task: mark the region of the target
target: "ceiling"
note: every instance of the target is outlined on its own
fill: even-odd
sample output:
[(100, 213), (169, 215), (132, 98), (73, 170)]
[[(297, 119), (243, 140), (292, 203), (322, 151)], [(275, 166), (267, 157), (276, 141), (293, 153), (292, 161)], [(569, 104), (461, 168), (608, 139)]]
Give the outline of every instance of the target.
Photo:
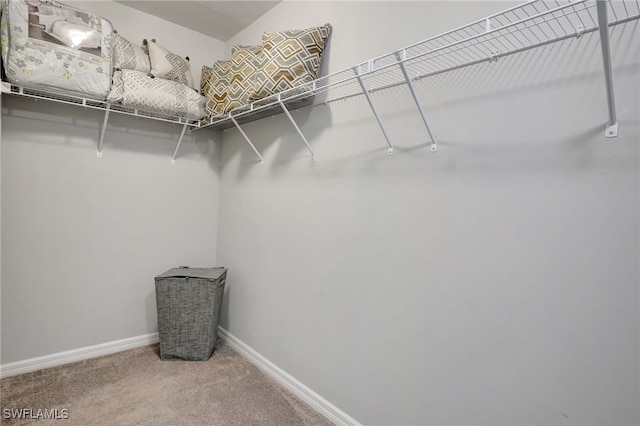
[(114, 0), (120, 3), (138, 10), (158, 17), (223, 41), (228, 40), (257, 19), (281, 1), (277, 0), (273, 1), (261, 0), (254, 1), (248, 0), (223, 1), (219, 0), (197, 1), (187, 0), (173, 1), (159, 0)]

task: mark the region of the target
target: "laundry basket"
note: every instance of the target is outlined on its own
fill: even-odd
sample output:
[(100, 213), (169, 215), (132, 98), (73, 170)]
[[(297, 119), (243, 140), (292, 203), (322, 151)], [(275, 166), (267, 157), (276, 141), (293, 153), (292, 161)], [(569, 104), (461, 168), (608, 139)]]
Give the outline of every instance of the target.
[(213, 352), (217, 337), (217, 331), (226, 277), (227, 269), (222, 267), (214, 268), (200, 268), (178, 267), (170, 270), (155, 277), (155, 282), (160, 348), (160, 358), (164, 360), (178, 359), (187, 360), (208, 360)]

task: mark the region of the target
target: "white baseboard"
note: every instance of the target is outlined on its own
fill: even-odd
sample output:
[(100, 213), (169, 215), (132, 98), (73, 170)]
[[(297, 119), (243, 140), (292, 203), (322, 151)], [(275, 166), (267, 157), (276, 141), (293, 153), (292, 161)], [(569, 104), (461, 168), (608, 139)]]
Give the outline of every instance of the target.
[(223, 328), (219, 326), (218, 333), (219, 337), (229, 344), (230, 347), (250, 362), (255, 365), (265, 373), (305, 402), (336, 425), (353, 426), (358, 426), (361, 424), (306, 386), (277, 366), (243, 342)]
[[(227, 343), (231, 348), (305, 402), (336, 425), (353, 426), (361, 426), (358, 422), (270, 361), (220, 326), (218, 336)], [(8, 377), (88, 359), (149, 345), (160, 342), (158, 332), (144, 335), (57, 353), (15, 362), (0, 365), (0, 378)]]
[(0, 365), (0, 378), (9, 377), (42, 369), (84, 360), (157, 343), (159, 340), (158, 332), (144, 335), (105, 343), (43, 356), (15, 362)]

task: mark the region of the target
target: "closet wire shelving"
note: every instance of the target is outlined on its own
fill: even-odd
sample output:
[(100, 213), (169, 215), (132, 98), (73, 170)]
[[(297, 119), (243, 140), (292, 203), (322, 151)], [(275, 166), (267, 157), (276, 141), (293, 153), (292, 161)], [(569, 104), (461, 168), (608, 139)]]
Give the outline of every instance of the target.
[(30, 98), (36, 100), (42, 100), (104, 111), (104, 115), (99, 138), (97, 150), (97, 157), (102, 159), (102, 152), (103, 144), (110, 113), (116, 113), (182, 125), (182, 129), (175, 149), (170, 162), (175, 165), (175, 160), (181, 143), (184, 136), (188, 129), (198, 128), (200, 125), (200, 121), (190, 120), (180, 117), (166, 115), (160, 116), (156, 113), (109, 103), (108, 101), (92, 99), (54, 91), (44, 91), (40, 89), (20, 86), (13, 83), (2, 81), (2, 93), (5, 93)]
[(308, 142), (289, 112), (294, 109), (328, 103), (363, 95), (366, 99), (386, 141), (389, 155), (393, 154), (394, 146), (384, 126), (371, 94), (375, 92), (403, 85), (407, 86), (431, 141), (431, 151), (437, 151), (437, 140), (431, 129), (429, 120), (423, 109), (415, 83), (421, 79), (488, 61), (496, 62), (503, 57), (574, 37), (578, 38), (593, 31), (600, 31), (609, 116), (604, 137), (617, 137), (617, 123), (611, 69), (608, 27), (640, 18), (640, 4), (638, 0), (533, 0), (449, 31), (318, 79), (310, 83), (263, 99), (245, 107), (233, 110), (226, 115), (203, 120), (199, 128), (211, 127), (221, 129), (235, 126), (262, 162), (262, 157), (239, 124), (255, 120), (282, 112), (286, 114), (310, 152), (313, 160), (315, 155)]
[(437, 151), (437, 141), (414, 84), (421, 79), (488, 61), (497, 62), (503, 57), (574, 37), (579, 38), (590, 32), (599, 31), (609, 114), (604, 137), (616, 137), (618, 132), (611, 66), (608, 27), (640, 18), (640, 0), (532, 0), (487, 17), (332, 74), (324, 76), (304, 85), (273, 95), (219, 116), (193, 122), (179, 117), (159, 117), (155, 114), (114, 105), (107, 102), (25, 88), (4, 81), (1, 92), (104, 110), (105, 114), (98, 144), (98, 157), (102, 156), (102, 146), (110, 112), (120, 113), (180, 124), (182, 129), (171, 160), (173, 165), (185, 132), (207, 128), (218, 129), (236, 128), (251, 147), (262, 163), (263, 158), (240, 125), (284, 112), (314, 159), (316, 154), (289, 111), (325, 104), (364, 95), (387, 143), (389, 155), (393, 154), (394, 146), (384, 126), (377, 108), (371, 96), (373, 92), (406, 85), (417, 108), (431, 142), (431, 151)]

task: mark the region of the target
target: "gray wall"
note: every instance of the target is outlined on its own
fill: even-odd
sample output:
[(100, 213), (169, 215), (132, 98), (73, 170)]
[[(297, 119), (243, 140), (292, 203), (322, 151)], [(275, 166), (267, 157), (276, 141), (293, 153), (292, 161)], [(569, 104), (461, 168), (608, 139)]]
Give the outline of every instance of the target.
[[(216, 250), (219, 180), (216, 163), (218, 158), (212, 132), (202, 131), (185, 136), (175, 166), (169, 164), (182, 126), (112, 114), (106, 132), (102, 159), (95, 158), (103, 112), (3, 95), (2, 104), (1, 152), (2, 284), (1, 314), (2, 364), (141, 335), (157, 331), (155, 304), (154, 276), (177, 265), (214, 266)], [(209, 39), (209, 51), (200, 48), (190, 56), (211, 62), (223, 53), (223, 43), (111, 2), (92, 2), (87, 6), (109, 18), (117, 29), (122, 28), (122, 18), (135, 19), (140, 27), (120, 31), (137, 41), (135, 32), (146, 25), (149, 38), (171, 33), (173, 42), (188, 47), (187, 41), (193, 40), (196, 46)], [(193, 74), (199, 80), (199, 70)]]
[[(98, 112), (3, 96), (0, 153), (2, 262), (1, 321), (2, 364), (156, 331), (153, 276), (176, 264), (229, 266), (222, 325), (270, 360), (364, 424), (638, 424), (639, 198), (639, 42), (635, 23), (615, 29), (612, 42), (620, 137), (604, 140), (605, 100), (597, 36), (592, 35), (426, 80), (417, 87), (440, 143), (439, 153), (430, 154), (428, 140), (405, 88), (374, 95), (397, 151), (392, 158), (364, 99), (358, 98), (293, 113), (319, 156), (315, 163), (283, 116), (244, 126), (266, 159), (262, 166), (236, 130), (226, 131), (220, 159), (210, 131), (186, 138), (175, 166), (169, 166), (179, 127), (124, 117), (112, 117), (102, 160), (94, 158), (101, 116)], [(259, 44), (262, 31), (333, 23), (334, 29), (324, 71), (336, 71), (507, 7), (504, 2), (283, 2), (224, 46), (215, 40), (197, 61), (208, 63), (227, 54), (233, 43)], [(129, 16), (114, 3), (113, 25)]]
[[(218, 263), (230, 267), (222, 325), (261, 354), (364, 424), (638, 424), (639, 294), (639, 69), (637, 22), (613, 30), (612, 43), (620, 135), (616, 140), (603, 138), (607, 114), (598, 36), (594, 34), (422, 81), (417, 86), (440, 145), (438, 153), (429, 153), (428, 139), (405, 88), (373, 95), (397, 149), (392, 158), (363, 97), (293, 113), (318, 155), (315, 163), (284, 116), (244, 126), (266, 161), (262, 165), (236, 130), (224, 133), (218, 236)], [(507, 7), (506, 3), (466, 2), (284, 2), (226, 44), (258, 44), (261, 32), (330, 23), (334, 25), (326, 69), (336, 71)]]

